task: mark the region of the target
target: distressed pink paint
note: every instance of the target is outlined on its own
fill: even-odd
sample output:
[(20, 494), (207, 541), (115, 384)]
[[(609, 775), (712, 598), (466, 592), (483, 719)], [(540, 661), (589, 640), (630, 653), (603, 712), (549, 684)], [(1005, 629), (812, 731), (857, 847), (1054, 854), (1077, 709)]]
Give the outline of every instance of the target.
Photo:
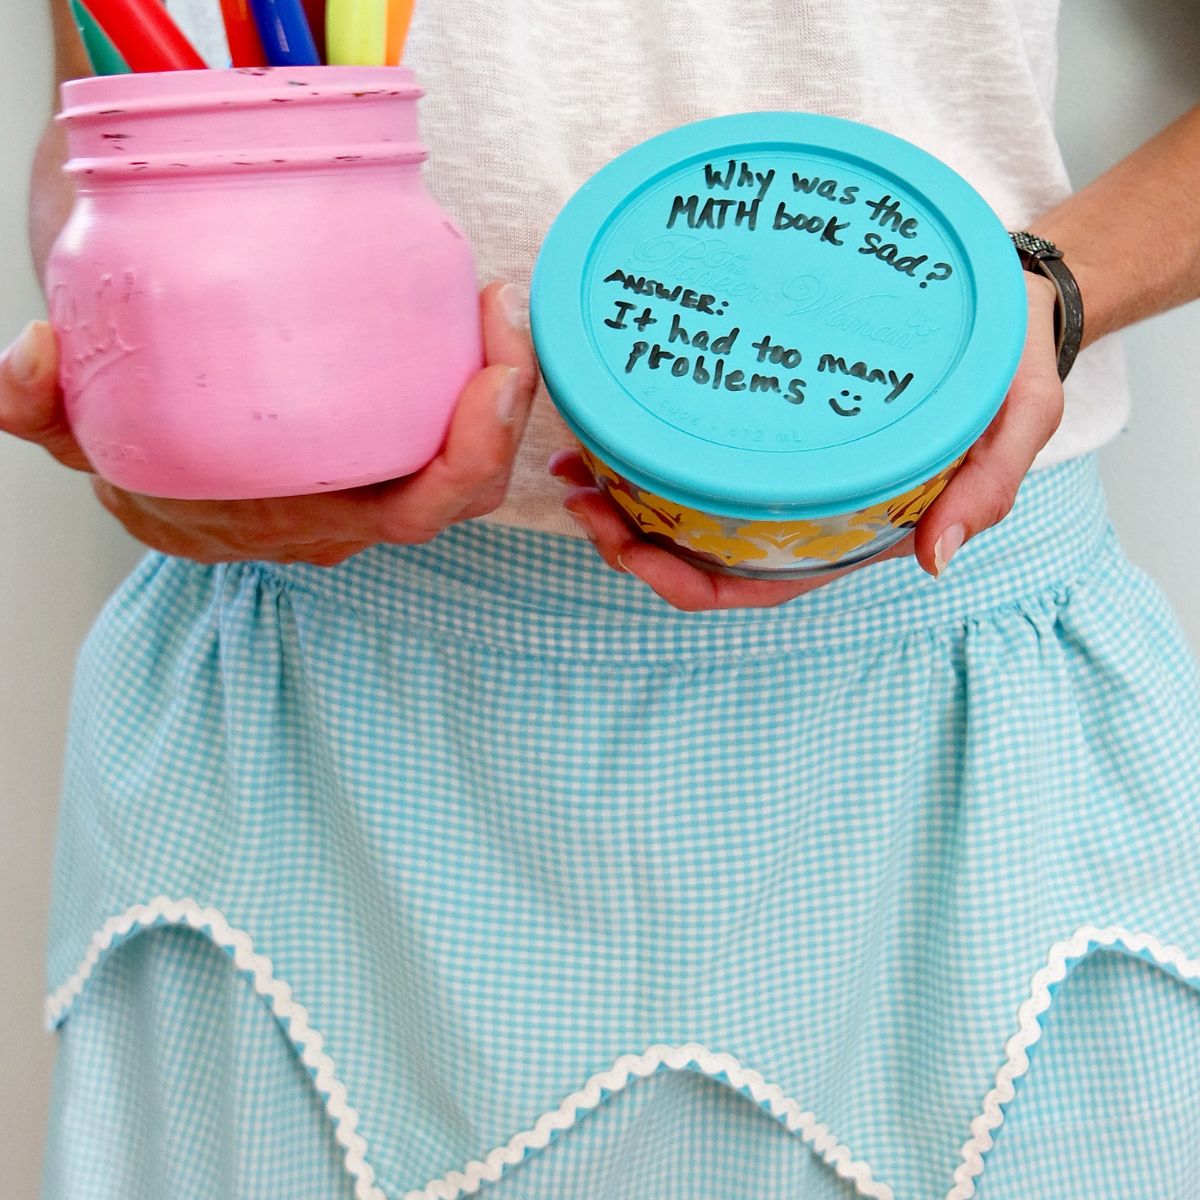
[(482, 361), (476, 274), (468, 241), (424, 189), (416, 104), (421, 93), (409, 71), (397, 68), (317, 67), (133, 74), (68, 82), (62, 91), (77, 203), (50, 256), (47, 279), (52, 321), (60, 340), (62, 385), (72, 429), (99, 472), (119, 486), (146, 494), (187, 498), (248, 498), (318, 492), (404, 476), (430, 461), (442, 442), (458, 395)]

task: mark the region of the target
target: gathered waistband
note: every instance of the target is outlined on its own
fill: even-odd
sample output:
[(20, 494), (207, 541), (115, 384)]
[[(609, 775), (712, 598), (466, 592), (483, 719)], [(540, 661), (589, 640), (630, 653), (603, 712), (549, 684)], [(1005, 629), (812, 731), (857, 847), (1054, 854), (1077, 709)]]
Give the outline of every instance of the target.
[(914, 628), (960, 623), (993, 609), (1066, 587), (1095, 568), (1105, 554), (1117, 551), (1094, 454), (1029, 474), (1007, 519), (966, 544), (939, 580), (931, 579), (912, 558), (886, 560), (851, 573), (778, 608), (687, 613), (673, 609), (636, 578), (611, 571), (588, 542), (546, 532), (509, 528), (478, 521), (453, 527), (423, 546), (374, 546), (335, 568), (260, 563), (221, 566), (229, 585), (249, 571), (290, 590), (298, 603), (303, 596), (366, 620), (417, 624), (436, 634), (542, 656), (665, 659), (767, 653), (805, 646), (887, 638)]

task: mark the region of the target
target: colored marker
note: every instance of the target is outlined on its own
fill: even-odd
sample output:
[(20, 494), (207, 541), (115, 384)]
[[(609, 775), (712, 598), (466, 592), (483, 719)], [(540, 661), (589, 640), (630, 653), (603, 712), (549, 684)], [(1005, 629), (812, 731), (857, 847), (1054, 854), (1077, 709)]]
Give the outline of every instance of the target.
[(300, 0), (249, 0), (258, 30), (269, 64), (283, 66), (311, 66), (320, 64), (320, 58)]
[(94, 73), (98, 75), (109, 75), (129, 73), (130, 68), (92, 16), (79, 0), (70, 0), (73, 14)]
[(207, 65), (174, 23), (159, 0), (87, 0), (86, 7), (133, 72), (197, 69), (205, 69)]
[(404, 46), (413, 15), (415, 0), (389, 0), (388, 9), (385, 63), (389, 65), (399, 65), (402, 59)]
[(219, 6), (210, 0), (200, 3), (195, 0), (164, 0), (167, 10), (192, 45), (210, 67), (220, 69), (228, 68), (232, 63), (224, 26), (220, 15)]
[(253, 16), (249, 10), (248, 0), (219, 0), (233, 67), (264, 66), (268, 61)]
[(372, 66), (385, 66), (388, 28), (388, 0), (328, 0), (327, 13), (327, 46), (330, 64)]
[(326, 60), (325, 11), (326, 0), (302, 0), (307, 19), (308, 25), (314, 41), (319, 59), (323, 64)]

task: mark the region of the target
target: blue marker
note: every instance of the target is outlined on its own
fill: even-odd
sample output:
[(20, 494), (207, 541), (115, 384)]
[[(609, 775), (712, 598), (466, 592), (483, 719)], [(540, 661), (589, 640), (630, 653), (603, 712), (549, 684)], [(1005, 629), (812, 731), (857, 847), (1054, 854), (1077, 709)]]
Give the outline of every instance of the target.
[(300, 0), (249, 0), (269, 64), (277, 66), (306, 66), (319, 65), (321, 61)]

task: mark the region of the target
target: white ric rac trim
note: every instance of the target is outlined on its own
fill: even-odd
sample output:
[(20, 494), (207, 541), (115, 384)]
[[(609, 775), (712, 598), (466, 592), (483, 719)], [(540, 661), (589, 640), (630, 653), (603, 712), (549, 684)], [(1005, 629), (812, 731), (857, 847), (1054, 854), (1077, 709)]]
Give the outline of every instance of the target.
[(289, 985), (275, 977), (270, 959), (255, 952), (249, 934), (230, 926), (222, 914), (212, 907), (201, 908), (193, 899), (174, 900), (160, 896), (143, 905), (135, 905), (117, 917), (110, 918), (93, 937), (82, 962), (69, 981), (47, 998), (45, 1011), (48, 1026), (53, 1028), (61, 1021), (74, 999), (79, 995), (104, 952), (133, 931), (160, 924), (183, 925), (208, 933), (216, 944), (230, 952), (237, 967), (252, 978), (253, 989), (270, 1004), (271, 1009), (301, 1053), (301, 1061), (313, 1072), (315, 1086), (334, 1125), (336, 1140), (343, 1149), (345, 1170), (355, 1182), (355, 1200), (388, 1200), (375, 1183), (375, 1172), (366, 1160), (367, 1144), (357, 1130), (359, 1115), (347, 1102), (346, 1086), (336, 1077), (333, 1060), (324, 1052), (322, 1035), (310, 1027), (308, 1009), (293, 999)]
[[(869, 1164), (856, 1158), (816, 1116), (727, 1053), (715, 1053), (696, 1042), (682, 1045), (654, 1045), (641, 1055), (625, 1055), (523, 1131), (481, 1159), (407, 1194), (403, 1200), (456, 1200), (500, 1179), (506, 1168), (521, 1162), (528, 1152), (543, 1149), (556, 1133), (567, 1130), (604, 1099), (664, 1067), (675, 1070), (690, 1069), (727, 1082), (765, 1108), (804, 1141), (866, 1200), (896, 1200), (892, 1187), (875, 1180)], [(311, 1073), (344, 1152), (344, 1167), (355, 1183), (355, 1200), (386, 1200), (366, 1159), (367, 1144), (357, 1130), (358, 1120), (319, 1033), (310, 1027), (308, 1009), (293, 999), (289, 985), (275, 977), (270, 959), (255, 952), (249, 934), (232, 927), (218, 910), (160, 896), (108, 920), (94, 936), (77, 971), (46, 1000), (46, 1021), (51, 1028), (59, 1024), (105, 952), (134, 931), (161, 924), (184, 925), (208, 933), (216, 944), (227, 950), (286, 1029)], [(1039, 1018), (1052, 1004), (1051, 988), (1065, 978), (1071, 966), (1094, 949), (1120, 945), (1131, 954), (1154, 961), (1184, 979), (1200, 980), (1200, 962), (1147, 933), (1133, 933), (1121, 927), (1084, 926), (1051, 948), (1046, 965), (1032, 977), (1029, 997), (1018, 1010), (1018, 1030), (1006, 1043), (1006, 1058), (964, 1145), (947, 1200), (971, 1200), (986, 1152), (994, 1145), (993, 1133), (1004, 1121), (1003, 1107), (1015, 1097), (1014, 1082), (1029, 1069), (1028, 1049), (1042, 1036)]]
[(527, 1151), (544, 1148), (556, 1132), (566, 1131), (578, 1121), (580, 1114), (597, 1107), (607, 1096), (624, 1090), (633, 1079), (649, 1076), (664, 1066), (674, 1070), (692, 1069), (714, 1078), (722, 1075), (734, 1089), (745, 1092), (810, 1145), (839, 1175), (852, 1183), (860, 1196), (875, 1200), (896, 1200), (890, 1187), (875, 1180), (867, 1163), (854, 1159), (850, 1151), (810, 1112), (804, 1111), (796, 1101), (785, 1096), (777, 1085), (767, 1083), (758, 1072), (744, 1068), (731, 1054), (713, 1052), (695, 1042), (677, 1046), (658, 1044), (639, 1055), (621, 1055), (609, 1070), (592, 1075), (583, 1089), (572, 1094), (557, 1108), (539, 1118), (532, 1129), (517, 1134), (506, 1145), (456, 1171), (407, 1194), (403, 1200), (449, 1200), (478, 1191), (483, 1183), (498, 1181), (505, 1167), (521, 1162)]
[[(896, 1200), (890, 1187), (874, 1180), (870, 1167), (852, 1156), (825, 1125), (755, 1071), (746, 1069), (730, 1054), (714, 1053), (697, 1043), (652, 1046), (642, 1055), (622, 1055), (610, 1069), (593, 1075), (583, 1088), (537, 1120), (533, 1128), (518, 1134), (483, 1158), (407, 1194), (404, 1200), (454, 1200), (500, 1178), (506, 1166), (518, 1164), (529, 1151), (544, 1149), (555, 1132), (566, 1130), (607, 1096), (623, 1090), (632, 1080), (653, 1074), (661, 1067), (697, 1070), (711, 1077), (723, 1076), (731, 1086), (749, 1095), (807, 1143), (867, 1200)], [(93, 938), (77, 971), (47, 999), (45, 1009), (48, 1027), (59, 1025), (107, 949), (136, 930), (163, 924), (184, 925), (207, 932), (216, 944), (232, 952), (234, 963), (251, 978), (256, 992), (266, 1000), (301, 1052), (302, 1061), (315, 1073), (315, 1082), (344, 1152), (345, 1169), (355, 1182), (355, 1200), (388, 1200), (375, 1183), (375, 1171), (366, 1161), (366, 1140), (356, 1132), (359, 1116), (347, 1102), (346, 1087), (336, 1078), (333, 1061), (323, 1050), (323, 1037), (310, 1027), (308, 1011), (292, 998), (290, 986), (275, 977), (270, 959), (255, 952), (248, 934), (231, 926), (220, 912), (189, 899), (173, 900), (161, 896), (107, 920)]]
[(1004, 1122), (1003, 1107), (1014, 1098), (1014, 1082), (1029, 1070), (1028, 1049), (1041, 1038), (1042, 1028), (1038, 1018), (1051, 1006), (1053, 986), (1063, 981), (1072, 965), (1095, 949), (1121, 945), (1131, 954), (1148, 959), (1188, 980), (1200, 980), (1200, 960), (1188, 958), (1180, 948), (1166, 944), (1148, 933), (1130, 931), (1122, 927), (1083, 925), (1070, 938), (1055, 944), (1049, 954), (1047, 964), (1032, 976), (1029, 998), (1018, 1009), (1018, 1030), (1006, 1044), (1006, 1059), (997, 1072), (995, 1085), (985, 1096), (982, 1113), (970, 1123), (972, 1135), (961, 1149), (962, 1162), (954, 1172), (954, 1183), (945, 1200), (970, 1200), (976, 1193), (975, 1180), (984, 1170), (983, 1156), (994, 1144), (993, 1132)]

